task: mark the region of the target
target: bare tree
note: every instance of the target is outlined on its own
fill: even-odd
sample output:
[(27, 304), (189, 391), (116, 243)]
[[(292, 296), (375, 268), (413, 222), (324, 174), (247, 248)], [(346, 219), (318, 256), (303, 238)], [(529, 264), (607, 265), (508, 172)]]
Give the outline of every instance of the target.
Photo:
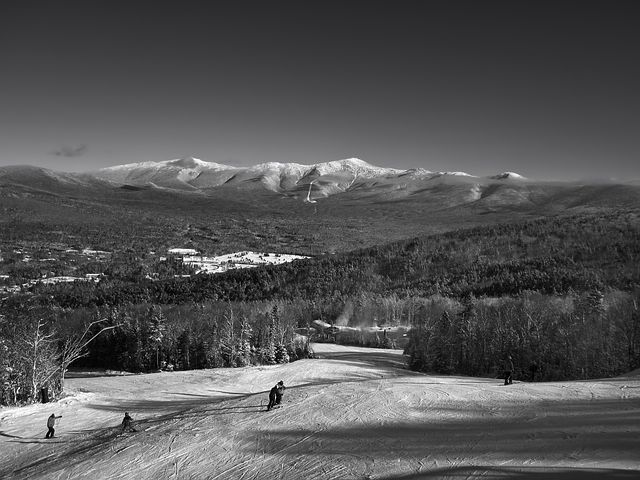
[(48, 375), (42, 382), (43, 385), (52, 378), (58, 371), (60, 375), (60, 386), (61, 392), (64, 388), (65, 375), (70, 364), (83, 357), (88, 355), (89, 351), (87, 349), (88, 345), (104, 332), (114, 329), (120, 326), (121, 324), (112, 325), (103, 327), (96, 333), (91, 336), (91, 332), (94, 326), (102, 323), (107, 320), (102, 319), (91, 322), (87, 325), (81, 335), (74, 335), (67, 338), (64, 343), (58, 357), (57, 368)]
[(46, 323), (41, 319), (36, 319), (34, 326), (33, 331), (26, 334), (22, 341), (26, 348), (22, 352), (21, 357), (27, 366), (27, 372), (30, 390), (30, 396), (32, 400), (36, 400), (39, 387), (45, 384), (47, 380), (53, 376), (57, 369), (55, 365), (55, 332), (51, 331), (47, 333), (45, 330)]

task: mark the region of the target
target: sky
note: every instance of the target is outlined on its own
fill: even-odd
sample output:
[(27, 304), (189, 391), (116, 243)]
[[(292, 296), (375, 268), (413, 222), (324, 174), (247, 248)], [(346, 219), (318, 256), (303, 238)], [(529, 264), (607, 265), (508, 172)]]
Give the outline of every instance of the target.
[(632, 1), (507, 1), (413, 0), (197, 1), (5, 0), (0, 3), (0, 165), (34, 165), (64, 171), (86, 171), (113, 165), (193, 156), (208, 161), (238, 166), (270, 162), (318, 163), (355, 156), (377, 166), (465, 172), (481, 176), (511, 170), (531, 178), (564, 180), (591, 178), (640, 179), (640, 5)]

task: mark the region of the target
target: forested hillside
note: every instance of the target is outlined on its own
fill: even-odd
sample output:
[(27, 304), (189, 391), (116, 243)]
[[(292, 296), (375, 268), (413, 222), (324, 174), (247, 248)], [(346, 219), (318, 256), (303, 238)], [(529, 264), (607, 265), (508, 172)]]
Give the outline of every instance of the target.
[[(4, 401), (37, 397), (37, 384), (60, 377), (51, 373), (44, 377), (32, 367), (39, 362), (53, 372), (68, 346), (91, 320), (96, 322), (87, 335), (108, 327), (90, 346), (85, 362), (94, 366), (143, 372), (160, 368), (182, 369), (281, 362), (307, 354), (305, 345), (295, 342), (294, 328), (308, 328), (314, 319), (351, 326), (411, 325), (407, 350), (411, 369), (474, 375), (501, 375), (503, 357), (512, 355), (518, 379), (555, 379), (600, 377), (618, 374), (640, 366), (640, 223), (636, 212), (615, 213), (557, 217), (540, 220), (467, 229), (392, 243), (343, 254), (326, 255), (282, 265), (231, 271), (223, 274), (154, 280), (143, 277), (144, 269), (137, 269), (133, 255), (125, 268), (107, 264), (109, 274), (98, 283), (82, 282), (34, 285), (29, 293), (7, 297), (2, 303), (0, 358)], [(365, 340), (371, 346), (394, 345), (378, 338)], [(37, 352), (35, 360), (23, 351)], [(121, 261), (115, 255), (109, 262)]]
[(562, 216), (528, 222), (481, 227), (408, 240), (337, 255), (325, 255), (309, 260), (250, 270), (237, 270), (214, 276), (202, 275), (196, 277), (155, 282), (138, 279), (134, 282), (115, 277), (96, 284), (37, 286), (35, 292), (54, 296), (58, 304), (65, 307), (95, 306), (145, 302), (168, 304), (209, 301), (251, 301), (304, 299), (325, 301), (329, 298), (365, 294), (392, 295), (403, 297), (439, 295), (455, 298), (514, 295), (529, 291), (547, 294), (561, 294), (611, 288), (630, 291), (640, 286), (640, 220), (635, 212), (601, 215)]

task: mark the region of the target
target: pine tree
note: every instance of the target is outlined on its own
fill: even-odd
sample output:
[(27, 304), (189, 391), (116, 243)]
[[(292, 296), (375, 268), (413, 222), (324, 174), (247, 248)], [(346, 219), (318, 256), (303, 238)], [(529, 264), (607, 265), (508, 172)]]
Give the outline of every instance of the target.
[(234, 367), (236, 366), (236, 348), (237, 348), (234, 329), (235, 329), (235, 315), (230, 304), (227, 311), (224, 316), (224, 321), (220, 333), (220, 349), (222, 356), (226, 362), (227, 366)]
[(265, 345), (262, 346), (262, 362), (268, 364), (273, 364), (277, 363), (276, 354), (275, 340), (276, 328), (279, 323), (279, 314), (277, 305), (274, 305), (268, 316), (268, 325)]
[(191, 332), (190, 328), (186, 328), (182, 332), (177, 339), (177, 345), (178, 365), (180, 369), (186, 370), (191, 368), (191, 360), (192, 338)]
[(155, 352), (155, 368), (160, 369), (160, 358), (162, 341), (166, 331), (166, 319), (161, 309), (154, 305), (148, 310), (148, 341), (149, 347)]
[(453, 355), (451, 339), (451, 320), (448, 312), (444, 310), (441, 315), (439, 320), (436, 324), (433, 332), (429, 339), (428, 351), (431, 367), (435, 372), (442, 373), (452, 373), (452, 365)]
[(278, 344), (275, 348), (275, 363), (282, 364), (288, 363), (290, 362), (290, 358), (286, 348), (284, 344)]
[(251, 361), (252, 351), (251, 347), (252, 329), (247, 319), (244, 315), (241, 320), (240, 331), (240, 336), (238, 346), (238, 365), (243, 366), (250, 365)]

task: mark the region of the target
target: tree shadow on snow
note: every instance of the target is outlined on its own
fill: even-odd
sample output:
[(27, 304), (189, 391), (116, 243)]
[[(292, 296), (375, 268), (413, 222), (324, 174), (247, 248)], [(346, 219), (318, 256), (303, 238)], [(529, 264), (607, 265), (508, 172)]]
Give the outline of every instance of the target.
[(581, 468), (528, 467), (502, 467), (479, 465), (461, 467), (441, 468), (422, 473), (381, 476), (376, 476), (376, 480), (423, 480), (449, 478), (453, 480), (478, 478), (489, 479), (536, 480), (548, 479), (569, 480), (600, 480), (604, 479), (617, 480), (628, 480), (639, 478), (639, 471), (617, 469)]
[[(547, 461), (589, 462), (612, 458), (640, 465), (638, 446), (640, 438), (640, 406), (637, 402), (612, 399), (585, 401), (551, 401), (539, 402), (536, 410), (532, 408), (526, 409), (521, 405), (503, 406), (498, 410), (455, 408), (424, 408), (438, 415), (411, 422), (398, 422), (384, 418), (374, 424), (322, 429), (274, 429), (269, 432), (270, 443), (259, 445), (266, 455), (290, 455), (294, 457), (327, 457), (326, 461), (337, 462), (343, 456), (369, 458), (391, 462), (401, 459), (411, 461), (458, 458), (468, 458), (470, 462), (513, 463), (524, 465), (540, 457)], [(517, 476), (513, 478), (537, 478), (542, 475), (538, 470), (516, 467), (531, 476)], [(255, 438), (246, 438), (244, 447), (249, 451), (255, 451)], [(431, 478), (429, 472), (416, 476), (382, 477), (405, 479)], [(446, 469), (446, 476), (466, 478), (464, 469), (451, 473)], [(486, 466), (488, 472), (500, 473), (502, 467)]]
[(410, 375), (418, 373), (408, 369), (406, 365), (406, 358), (402, 355), (393, 353), (382, 348), (379, 352), (361, 351), (331, 352), (324, 352), (316, 357), (317, 359), (338, 361), (362, 367), (367, 367), (385, 370), (387, 371), (392, 370), (399, 374), (405, 373)]
[[(0, 478), (7, 479), (30, 479), (35, 477), (34, 468), (36, 472), (41, 471), (54, 471), (61, 467), (64, 468), (71, 468), (80, 463), (90, 456), (106, 450), (110, 448), (109, 440), (114, 438), (120, 430), (115, 428), (104, 429), (103, 428), (93, 430), (93, 435), (79, 434), (71, 438), (66, 438), (61, 441), (42, 440), (26, 443), (55, 443), (59, 444), (53, 452), (37, 459), (37, 455), (33, 455), (34, 459), (33, 461), (17, 469), (10, 471), (0, 471)], [(64, 444), (71, 445), (71, 448), (59, 448)]]

